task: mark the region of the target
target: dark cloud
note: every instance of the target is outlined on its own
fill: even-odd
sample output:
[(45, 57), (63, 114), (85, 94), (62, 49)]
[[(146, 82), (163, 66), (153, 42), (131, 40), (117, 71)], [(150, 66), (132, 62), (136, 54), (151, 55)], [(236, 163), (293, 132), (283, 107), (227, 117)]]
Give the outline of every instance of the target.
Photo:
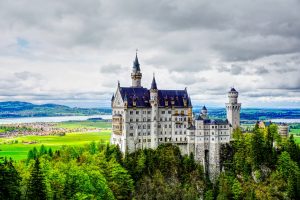
[(255, 73), (260, 75), (264, 74), (269, 73), (269, 69), (268, 71), (264, 66), (259, 67), (257, 68)]
[(230, 70), (231, 74), (236, 75), (238, 75), (242, 73), (244, 69), (240, 66), (236, 65), (232, 65)]
[[(294, 0), (278, 1), (267, 0), (259, 1), (251, 1), (229, 0), (225, 2), (190, 0), (183, 1), (157, 0), (150, 1), (142, 0), (115, 1), (95, 0), (70, 0), (58, 1), (22, 0), (24, 1), (0, 1), (0, 64), (1, 68), (0, 81), (0, 94), (6, 95), (23, 94), (22, 90), (33, 94), (27, 98), (42, 98), (44, 92), (49, 93), (52, 100), (60, 100), (55, 95), (61, 96), (64, 100), (98, 98), (96, 90), (108, 93), (114, 90), (118, 79), (125, 85), (130, 84), (130, 72), (136, 48), (140, 48), (139, 53), (144, 85), (150, 85), (152, 73), (158, 71), (157, 78), (161, 80), (162, 87), (188, 86), (193, 94), (198, 95), (203, 94), (203, 99), (210, 98), (226, 93), (230, 85), (237, 85), (249, 98), (254, 100), (276, 94), (269, 91), (262, 93), (255, 91), (261, 88), (268, 90), (272, 88), (288, 92), (287, 96), (281, 95), (288, 101), (293, 98), (294, 102), (300, 102), (299, 94), (290, 93), (299, 89), (298, 75), (300, 71), (300, 3)], [(89, 94), (78, 94), (79, 91), (90, 91)]]

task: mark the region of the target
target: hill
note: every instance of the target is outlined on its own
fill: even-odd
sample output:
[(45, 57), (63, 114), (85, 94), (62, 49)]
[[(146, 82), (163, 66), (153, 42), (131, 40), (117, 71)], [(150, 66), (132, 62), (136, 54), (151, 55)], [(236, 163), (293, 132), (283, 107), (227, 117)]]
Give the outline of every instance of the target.
[(28, 117), (38, 117), (57, 116), (61, 116), (84, 115), (91, 115), (106, 114), (110, 113), (110, 109), (86, 108), (76, 108), (78, 107), (72, 108), (67, 106), (55, 104), (45, 104), (39, 105), (26, 102), (14, 101), (8, 101), (6, 102), (0, 102), (0, 118), (5, 118)]

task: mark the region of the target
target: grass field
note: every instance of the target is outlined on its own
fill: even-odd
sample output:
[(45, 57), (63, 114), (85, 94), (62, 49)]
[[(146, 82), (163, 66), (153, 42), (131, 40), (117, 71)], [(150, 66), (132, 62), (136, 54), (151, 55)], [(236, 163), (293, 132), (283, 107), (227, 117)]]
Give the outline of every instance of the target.
[(86, 120), (88, 121), (76, 121), (62, 122), (57, 124), (57, 127), (66, 128), (71, 128), (69, 129), (76, 128), (105, 128), (111, 128), (111, 124), (110, 122), (96, 121), (92, 121)]
[[(110, 138), (111, 132), (110, 130), (103, 130), (100, 132), (74, 133), (68, 133), (64, 136), (25, 136), (10, 138), (0, 138), (0, 157), (11, 157), (15, 160), (19, 160), (27, 158), (28, 151), (35, 147), (39, 149), (42, 144), (48, 148), (51, 147), (54, 151), (60, 148), (64, 145), (77, 146), (82, 146), (89, 143), (93, 141), (97, 142), (100, 141), (104, 142), (108, 142)], [(101, 128), (105, 129), (111, 127), (111, 123), (107, 122), (91, 121), (77, 121), (75, 122), (66, 122), (58, 123), (57, 127), (70, 128), (70, 129), (77, 128)], [(35, 141), (37, 143), (31, 144), (28, 143)], [(18, 143), (14, 143), (13, 141), (18, 141)]]

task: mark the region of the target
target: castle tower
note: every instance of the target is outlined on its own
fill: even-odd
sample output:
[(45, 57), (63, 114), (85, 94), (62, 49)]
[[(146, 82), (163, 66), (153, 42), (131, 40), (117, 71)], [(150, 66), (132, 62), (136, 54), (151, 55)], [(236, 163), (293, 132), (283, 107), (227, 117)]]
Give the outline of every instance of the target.
[(202, 119), (207, 119), (208, 117), (208, 112), (206, 107), (204, 105), (201, 110), (200, 117), (201, 115)]
[(141, 87), (141, 83), (142, 75), (140, 68), (140, 65), (138, 59), (137, 54), (136, 52), (136, 57), (134, 62), (133, 63), (133, 67), (131, 75), (132, 83), (132, 87)]
[(157, 138), (158, 133), (157, 131), (158, 125), (157, 120), (158, 122), (158, 92), (155, 78), (153, 75), (153, 79), (151, 85), (150, 92), (150, 96), (151, 112), (151, 148), (156, 149), (158, 145), (158, 136)]
[(229, 123), (232, 127), (233, 129), (239, 127), (240, 125), (240, 115), (241, 103), (238, 103), (238, 93), (234, 88), (230, 88), (232, 89), (228, 92), (229, 103), (226, 103), (227, 119)]

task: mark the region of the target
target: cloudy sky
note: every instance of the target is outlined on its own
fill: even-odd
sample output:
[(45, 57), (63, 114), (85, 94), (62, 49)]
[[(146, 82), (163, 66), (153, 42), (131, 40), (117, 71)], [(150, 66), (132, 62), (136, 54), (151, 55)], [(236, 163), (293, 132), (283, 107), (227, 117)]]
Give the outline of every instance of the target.
[(142, 85), (149, 88), (154, 71), (159, 88), (170, 89), (188, 89), (194, 105), (204, 105), (222, 107), (227, 100), (226, 92), (233, 86), (240, 92), (240, 100), (244, 107), (300, 107), (300, 0), (228, 0), (224, 1), (176, 0), (63, 0), (0, 0), (0, 101), (17, 100), (38, 103), (58, 103), (72, 106), (89, 107), (109, 106), (111, 96), (120, 80), (121, 86), (131, 85), (130, 72), (137, 48), (143, 76)]

